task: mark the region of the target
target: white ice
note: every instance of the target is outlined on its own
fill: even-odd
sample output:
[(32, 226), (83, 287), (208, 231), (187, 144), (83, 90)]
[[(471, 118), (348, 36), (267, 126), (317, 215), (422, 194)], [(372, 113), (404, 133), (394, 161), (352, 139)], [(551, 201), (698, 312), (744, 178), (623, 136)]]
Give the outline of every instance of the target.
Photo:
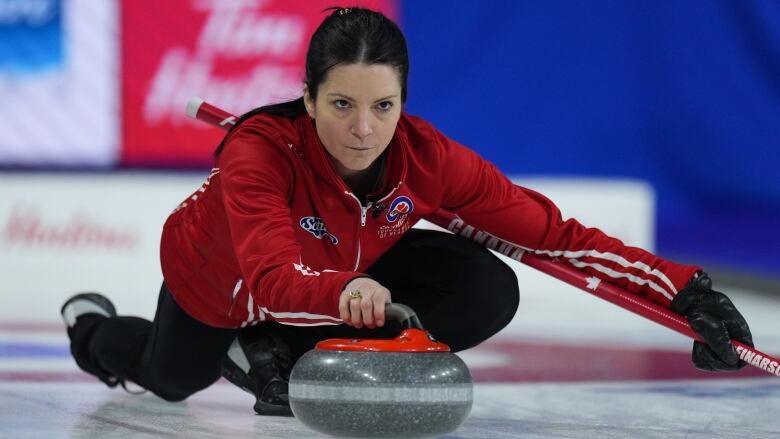
[[(780, 378), (767, 375), (754, 378), (634, 380), (551, 382), (544, 377), (524, 382), (476, 383), (472, 414), (460, 428), (446, 437), (451, 438), (780, 438)], [(0, 343), (6, 346), (0, 362), (0, 438), (143, 438), (150, 437), (223, 438), (286, 438), (321, 437), (293, 419), (254, 416), (251, 396), (223, 381), (181, 403), (167, 403), (149, 394), (137, 396), (107, 387), (79, 373), (75, 363), (65, 354), (39, 357), (12, 354), (11, 345), (50, 346), (66, 349), (67, 339), (56, 314), (40, 327), (18, 328), (0, 323)], [(543, 344), (647, 349), (648, 354), (636, 360), (652, 369), (654, 350), (670, 350), (686, 356), (691, 342), (677, 334), (524, 267), (513, 265), (520, 279), (522, 296), (520, 309), (514, 321), (495, 340), (461, 354), (474, 372), (515, 360), (517, 366), (535, 358), (506, 358), (489, 347), (493, 342), (531, 342)], [(771, 354), (780, 354), (780, 331), (777, 322), (780, 300), (767, 295), (723, 286), (751, 324), (757, 347)], [(58, 292), (39, 299), (54, 304), (63, 299)], [(600, 361), (595, 352), (592, 361)]]

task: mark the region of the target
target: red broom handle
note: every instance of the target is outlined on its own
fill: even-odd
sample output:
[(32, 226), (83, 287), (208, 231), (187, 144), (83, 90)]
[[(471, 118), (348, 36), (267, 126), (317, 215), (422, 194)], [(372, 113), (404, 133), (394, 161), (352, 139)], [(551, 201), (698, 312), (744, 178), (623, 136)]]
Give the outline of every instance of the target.
[[(481, 239), (483, 245), (544, 273), (661, 325), (698, 341), (703, 341), (695, 332), (685, 318), (670, 310), (613, 284), (604, 282), (592, 275), (564, 263), (535, 255), (497, 237), (488, 234), (491, 239)], [(235, 124), (237, 117), (198, 98), (193, 98), (187, 105), (186, 112), (188, 116), (225, 129)], [(751, 365), (776, 376), (780, 377), (780, 360), (733, 339), (732, 343), (741, 359)], [(426, 219), (439, 226), (459, 235), (472, 239), (478, 236), (484, 238), (486, 234), (467, 224), (455, 214), (440, 209)]]

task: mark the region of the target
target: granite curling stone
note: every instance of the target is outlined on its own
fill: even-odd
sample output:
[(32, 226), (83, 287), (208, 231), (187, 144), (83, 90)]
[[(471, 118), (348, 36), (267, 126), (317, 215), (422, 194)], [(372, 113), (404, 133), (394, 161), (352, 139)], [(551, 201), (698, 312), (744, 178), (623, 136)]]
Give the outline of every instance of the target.
[(417, 317), (409, 307), (399, 304), (388, 304), (386, 311), (387, 318), (400, 321), (405, 330), (393, 340), (341, 339), (325, 340), (299, 359), (292, 370), (289, 383), (289, 401), (294, 416), (312, 430), (341, 437), (424, 437), (440, 435), (452, 432), (463, 422), (470, 412), (473, 400), (473, 384), (469, 370), (462, 360), (450, 352), (448, 346), (437, 341), (423, 329)]

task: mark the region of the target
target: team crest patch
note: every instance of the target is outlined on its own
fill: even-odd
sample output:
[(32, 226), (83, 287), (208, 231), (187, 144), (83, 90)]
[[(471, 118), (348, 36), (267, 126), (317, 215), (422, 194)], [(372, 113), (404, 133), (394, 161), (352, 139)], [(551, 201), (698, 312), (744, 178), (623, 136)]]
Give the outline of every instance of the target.
[(401, 216), (405, 216), (409, 214), (413, 211), (414, 207), (412, 200), (406, 196), (398, 196), (391, 202), (386, 215), (387, 222), (393, 223), (397, 221)]
[(307, 216), (300, 219), (299, 223), (302, 228), (313, 235), (320, 240), (324, 237), (328, 237), (332, 243), (332, 244), (337, 245), (339, 241), (334, 235), (328, 232), (324, 222), (320, 217)]

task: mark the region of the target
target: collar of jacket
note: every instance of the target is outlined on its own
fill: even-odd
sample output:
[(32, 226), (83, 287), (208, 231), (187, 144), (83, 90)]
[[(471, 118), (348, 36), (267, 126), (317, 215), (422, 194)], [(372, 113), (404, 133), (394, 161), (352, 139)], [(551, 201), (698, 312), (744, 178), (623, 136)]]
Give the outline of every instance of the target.
[[(310, 166), (316, 177), (325, 183), (334, 187), (341, 192), (351, 193), (350, 189), (343, 180), (336, 172), (316, 131), (314, 120), (306, 114), (297, 118), (295, 122), (296, 127), (301, 136), (302, 143), (300, 147), (303, 151), (302, 158)], [(399, 121), (394, 135), (386, 150), (386, 161), (384, 183), (379, 191), (369, 194), (369, 198), (376, 199), (400, 186), (406, 177), (407, 169), (407, 158), (408, 138), (403, 130), (401, 121)], [(405, 115), (401, 115), (403, 121)]]

